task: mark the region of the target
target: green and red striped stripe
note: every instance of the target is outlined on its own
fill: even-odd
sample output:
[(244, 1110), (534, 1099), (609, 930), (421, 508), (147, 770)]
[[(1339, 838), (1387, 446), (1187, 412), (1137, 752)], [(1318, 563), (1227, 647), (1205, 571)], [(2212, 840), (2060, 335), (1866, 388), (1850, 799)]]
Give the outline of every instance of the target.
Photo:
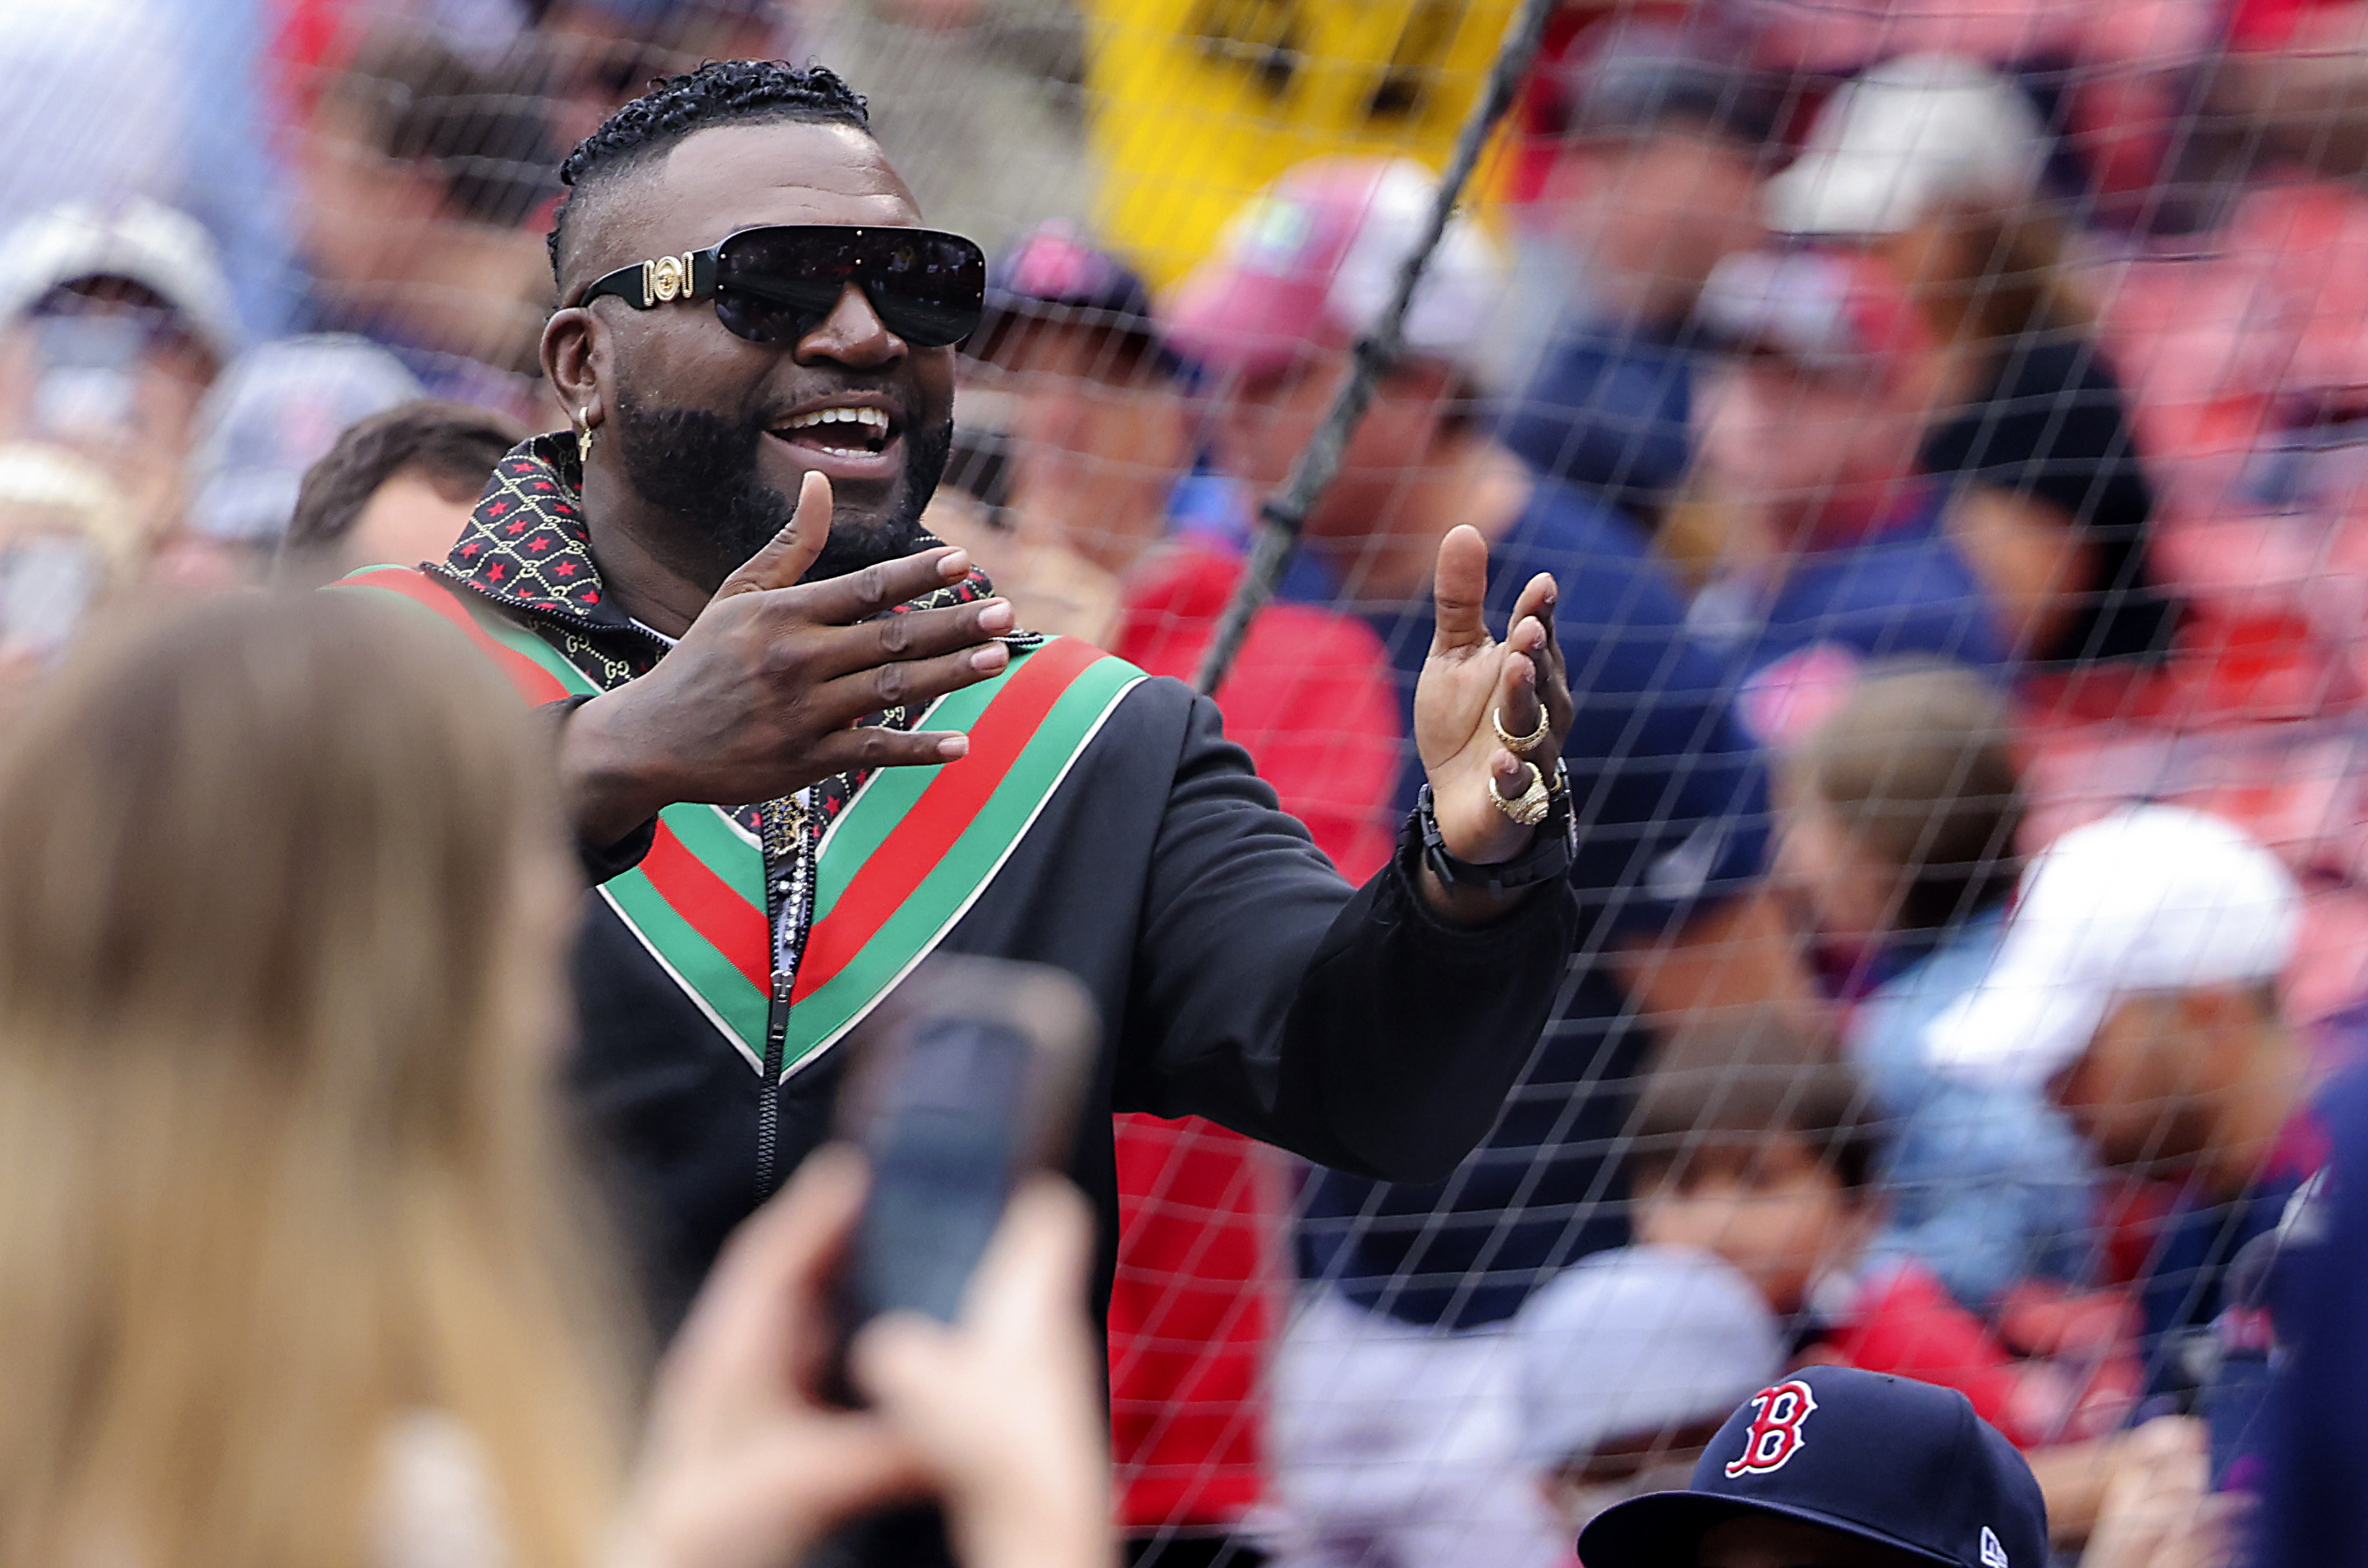
[[(1143, 677), (1133, 667), (1075, 639), (1055, 639), (1017, 656), (1002, 676), (939, 699), (922, 717), (921, 726), (969, 733), (973, 749), (960, 764), (878, 770), (831, 825), (818, 858), (815, 913), (796, 977), (781, 1058), (784, 1075), (841, 1038), (951, 929), (984, 890), (1124, 693)], [(720, 808), (681, 802), (662, 811), (654, 846), (640, 866), (602, 884), (599, 892), (716, 1027), (756, 1064), (764, 1061), (773, 948), (764, 897), (762, 847)], [(381, 590), (436, 613), (489, 655), (531, 702), (597, 693), (598, 686), (542, 641), (521, 629), (479, 619), (445, 584), (413, 569), (383, 567), (357, 572), (339, 585)]]
[(815, 915), (795, 982), (785, 1061), (793, 1062), (835, 1041), (941, 938), (987, 885), (1123, 694), (1143, 677), (1133, 666), (1077, 640), (1063, 637), (1017, 660), (1001, 678), (942, 698), (920, 721), (925, 727), (964, 730), (972, 738), (971, 754), (958, 764), (875, 771), (826, 835), (818, 859)]

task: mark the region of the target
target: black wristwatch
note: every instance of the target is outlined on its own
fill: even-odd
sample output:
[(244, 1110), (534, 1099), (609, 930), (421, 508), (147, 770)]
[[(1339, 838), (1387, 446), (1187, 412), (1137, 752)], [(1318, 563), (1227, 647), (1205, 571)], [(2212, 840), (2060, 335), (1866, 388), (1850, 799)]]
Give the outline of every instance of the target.
[(1497, 894), (1522, 890), (1568, 874), (1576, 856), (1576, 832), (1566, 773), (1558, 758), (1549, 778), (1549, 813), (1538, 825), (1531, 846), (1513, 860), (1493, 864), (1475, 864), (1460, 859), (1449, 853), (1436, 818), (1432, 791), (1427, 782), (1420, 790), (1416, 813), (1424, 862), (1442, 882), (1452, 886), (1482, 888)]

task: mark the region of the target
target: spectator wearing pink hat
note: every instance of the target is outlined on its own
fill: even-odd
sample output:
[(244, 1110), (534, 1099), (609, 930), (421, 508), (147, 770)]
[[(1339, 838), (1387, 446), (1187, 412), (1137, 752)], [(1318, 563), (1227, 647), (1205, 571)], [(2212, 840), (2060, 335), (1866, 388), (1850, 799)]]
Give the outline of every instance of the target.
[[(1550, 572), (1558, 583), (1557, 632), (1579, 686), (1575, 728), (1564, 756), (1583, 816), (1575, 879), (1592, 932), (1565, 1003), (1488, 1143), (1442, 1185), (1393, 1185), (1319, 1172), (1305, 1196), (1296, 1251), (1307, 1290), (1278, 1358), (1275, 1430), (1288, 1562), (1348, 1562), (1374, 1549), (1403, 1568), (1553, 1562), (1561, 1550), (1517, 1460), (1507, 1320), (1565, 1262), (1627, 1241), (1603, 1154), (1621, 1132), (1622, 1107), (1588, 1086), (1633, 1076), (1647, 1047), (1631, 1011), (1678, 1014), (1728, 998), (1799, 995), (1806, 990), (1758, 882), (1765, 844), (1766, 785), (1759, 756), (1728, 718), (1725, 668), (1688, 638), (1676, 585), (1635, 524), (1588, 494), (1533, 475), (1472, 415), (1480, 325), (1505, 283), (1497, 248), (1472, 222), (1456, 219), (1431, 260), (1406, 322), (1405, 353), (1383, 378), (1335, 483), (1305, 521), (1308, 555), (1382, 636), (1407, 694), (1434, 628), (1421, 564), (1452, 526), (1474, 525), (1511, 575)], [(1164, 318), (1171, 344), (1212, 378), (1219, 464), (1254, 488), (1281, 483), (1349, 370), (1351, 341), (1375, 321), (1432, 200), (1430, 178), (1411, 164), (1327, 160), (1292, 171), (1235, 217), (1216, 255), (1183, 282)], [(1420, 776), (1409, 767), (1396, 789), (1410, 802)], [(1510, 602), (1493, 591), (1486, 609), (1501, 619)]]

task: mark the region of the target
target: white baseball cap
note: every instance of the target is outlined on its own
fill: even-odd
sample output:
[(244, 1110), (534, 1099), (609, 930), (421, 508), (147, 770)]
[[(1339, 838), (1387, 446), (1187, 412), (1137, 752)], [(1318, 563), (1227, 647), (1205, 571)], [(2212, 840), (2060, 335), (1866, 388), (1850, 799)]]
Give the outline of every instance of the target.
[(1878, 260), (1850, 252), (1813, 249), (1742, 251), (1725, 256), (1712, 270), (1696, 304), (1695, 318), (1713, 334), (1731, 342), (1773, 349), (1802, 364), (1822, 369), (1860, 364), (1890, 370), (1903, 368), (1907, 356), (1932, 347), (1931, 333), (1895, 275)]
[(2178, 806), (2146, 804), (2127, 807), (2062, 835), (2028, 867), (1996, 960), (1982, 982), (1928, 1025), (1922, 1043), (1930, 1064), (1953, 1077), (1999, 1085), (2040, 1085), (2079, 1058), (2117, 997), (2127, 994), (2187, 990), (2277, 980), (2294, 954), (2303, 895), (2294, 877), (2271, 852), (2225, 819)]
[(213, 244), (200, 224), (182, 212), (142, 198), (132, 198), (110, 206), (72, 202), (26, 219), (0, 240), (0, 321), (13, 320), (61, 286), (97, 278), (121, 278), (142, 286), (178, 313), (191, 334), (222, 365), (236, 354), (241, 339), (231, 288)]
[(1748, 1278), (1717, 1256), (1690, 1248), (1637, 1245), (1595, 1254), (1564, 1270), (1531, 1297), (1513, 1322), (1523, 1460), (1543, 1470), (1558, 1465), (1612, 1442), (1725, 1417), (1740, 1401), (1770, 1381), (1781, 1369), (1783, 1350), (1775, 1316)]
[(1777, 233), (1797, 235), (1883, 234), (1906, 231), (1952, 198), (2013, 205), (2028, 199), (2037, 187), (2047, 156), (2046, 133), (2033, 107), (2009, 80), (1975, 62), (1937, 53), (1905, 56), (1873, 67), (1842, 85), (1816, 116), (1799, 158), (1768, 182), (1764, 196), (1767, 222)]
[[(1285, 364), (1304, 347), (1343, 347), (1377, 322), (1394, 290), (1400, 266), (1419, 242), (1436, 194), (1436, 180), (1423, 166), (1405, 159), (1331, 158), (1303, 164), (1283, 176), (1229, 221), (1214, 254), (1183, 280), (1159, 315), (1174, 349), (1187, 358), (1213, 369), (1255, 371)], [(1406, 351), (1480, 370), (1484, 335), (1508, 279), (1508, 262), (1474, 220), (1459, 212), (1452, 216), (1414, 293), (1404, 327)]]
[(355, 335), (304, 335), (261, 344), (233, 361), (211, 389), (199, 412), (196, 440), (189, 465), (192, 492), (187, 520), (194, 532), (209, 539), (261, 545), (276, 544), (290, 520), (306, 469), (329, 451), (345, 430), (359, 420), (427, 395), (420, 382), (391, 351)]

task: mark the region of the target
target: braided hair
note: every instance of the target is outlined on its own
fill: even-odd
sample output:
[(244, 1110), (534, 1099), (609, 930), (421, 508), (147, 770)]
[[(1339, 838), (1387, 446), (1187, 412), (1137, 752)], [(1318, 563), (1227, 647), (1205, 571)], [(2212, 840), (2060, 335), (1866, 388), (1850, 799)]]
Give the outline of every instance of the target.
[(870, 132), (867, 101), (833, 71), (818, 64), (794, 66), (778, 61), (712, 61), (690, 73), (655, 80), (646, 93), (621, 107), (568, 155), (560, 167), (559, 180), (570, 192), (556, 210), (547, 241), (555, 279), (575, 209), (601, 184), (655, 158), (695, 131), (728, 124), (799, 123), (841, 125)]

